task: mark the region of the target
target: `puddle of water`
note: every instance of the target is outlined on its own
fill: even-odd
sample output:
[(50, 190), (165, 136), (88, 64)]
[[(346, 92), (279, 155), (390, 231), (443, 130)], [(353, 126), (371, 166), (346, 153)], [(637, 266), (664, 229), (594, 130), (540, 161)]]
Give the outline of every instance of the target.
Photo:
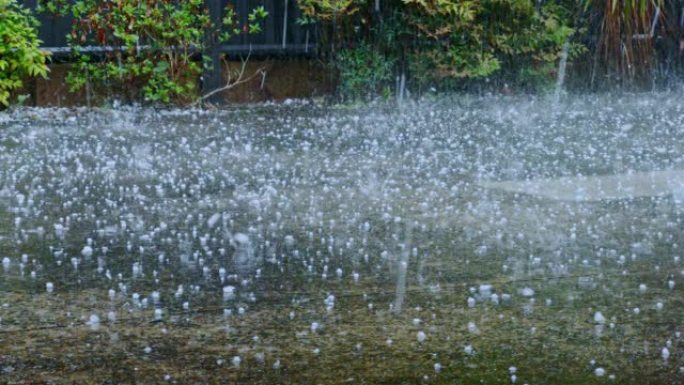
[(681, 203), (684, 192), (684, 171), (678, 170), (666, 170), (664, 171), (639, 172), (617, 175), (568, 177), (553, 179), (542, 179), (522, 181), (480, 182), (481, 187), (540, 196), (549, 199), (582, 202), (628, 199), (672, 195), (677, 202)]

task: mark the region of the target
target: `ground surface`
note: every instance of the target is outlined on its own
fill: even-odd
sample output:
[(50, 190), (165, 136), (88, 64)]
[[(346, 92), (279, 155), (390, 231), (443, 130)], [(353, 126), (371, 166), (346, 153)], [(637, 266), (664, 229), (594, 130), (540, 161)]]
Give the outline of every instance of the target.
[(414, 384), (679, 384), (684, 378), (684, 265), (681, 248), (684, 243), (681, 202), (671, 192), (612, 196), (599, 199), (564, 199), (533, 191), (500, 188), (500, 183), (601, 178), (652, 172), (665, 175), (684, 168), (684, 111), (679, 94), (573, 97), (556, 106), (537, 98), (462, 98), (407, 105), (403, 111), (383, 107), (323, 108), (309, 105), (265, 106), (222, 111), (84, 110), (21, 110), (0, 122), (0, 324), (0, 383), (67, 383)]

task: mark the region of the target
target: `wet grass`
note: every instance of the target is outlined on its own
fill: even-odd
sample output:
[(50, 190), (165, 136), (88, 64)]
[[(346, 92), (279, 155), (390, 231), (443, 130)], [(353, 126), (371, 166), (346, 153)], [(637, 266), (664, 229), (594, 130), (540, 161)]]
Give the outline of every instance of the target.
[[(293, 263), (263, 265), (263, 278), (255, 283), (256, 303), (242, 297), (228, 303), (219, 299), (220, 285), (211, 282), (201, 283), (202, 291), (189, 295), (190, 310), (183, 310), (179, 301), (164, 303), (164, 321), (154, 323), (153, 304), (143, 310), (130, 303), (130, 292), (148, 293), (156, 289), (174, 291), (178, 276), (187, 275), (189, 281), (202, 282), (197, 273), (175, 265), (159, 274), (157, 283), (148, 277), (128, 280), (129, 293), (112, 301), (87, 264), (81, 272), (67, 268), (42, 272), (59, 286), (54, 294), (45, 293), (44, 282), (10, 274), (3, 276), (0, 303), (3, 307), (0, 331), (0, 368), (7, 383), (148, 383), (333, 384), (356, 383), (379, 384), (511, 384), (510, 366), (516, 367), (517, 383), (542, 384), (643, 384), (675, 384), (683, 377), (680, 371), (684, 341), (675, 334), (680, 332), (684, 293), (680, 280), (682, 265), (671, 258), (676, 254), (668, 234), (680, 239), (675, 227), (666, 231), (647, 256), (638, 256), (623, 266), (608, 258), (581, 260), (592, 243), (591, 234), (580, 234), (574, 247), (565, 247), (566, 253), (555, 262), (573, 266), (572, 271), (556, 273), (525, 258), (528, 251), (518, 253), (503, 242), (482, 252), (482, 239), (468, 235), (467, 224), (413, 231), (416, 239), (423, 240), (419, 257), (411, 257), (405, 308), (399, 316), (390, 310), (395, 298), (394, 265), (397, 252), (388, 262), (377, 256), (383, 249), (368, 249), (373, 256), (365, 269), (351, 259), (333, 259), (330, 265), (341, 266), (346, 273), (341, 280), (332, 275), (324, 280)], [(633, 219), (622, 221), (607, 240), (627, 248), (642, 238), (629, 230), (658, 211), (646, 200), (627, 210)], [(496, 305), (480, 298), (472, 309), (466, 305), (470, 288), (483, 283), (492, 284), (495, 292), (512, 294), (512, 299)], [(49, 264), (52, 256), (44, 250), (54, 239), (9, 246)], [(405, 230), (401, 225), (374, 221), (369, 238), (380, 241)], [(123, 248), (114, 248), (111, 260), (122, 259), (111, 268), (128, 268), (130, 262)], [(599, 335), (592, 315), (598, 310), (608, 319)], [(102, 318), (98, 330), (93, 330), (85, 323), (93, 312)], [(323, 300), (330, 292), (336, 295), (335, 309), (326, 312)], [(659, 353), (669, 339), (672, 356), (666, 364)], [(316, 238), (310, 244), (305, 259), (324, 247)], [(352, 283), (348, 273), (360, 268), (362, 275), (358, 283)], [(524, 287), (535, 290), (534, 301), (519, 294)], [(616, 211), (619, 207), (594, 207), (594, 216), (601, 217), (601, 210)], [(673, 290), (667, 289), (668, 276), (679, 282)], [(117, 321), (108, 322), (106, 314), (116, 310)], [(66, 244), (79, 245), (82, 236), (75, 236)], [(293, 232), (300, 243), (305, 243), (306, 234)], [(596, 377), (594, 369), (605, 368), (606, 376)], [(416, 337), (421, 330), (428, 336), (421, 344)], [(322, 325), (315, 333), (310, 328), (314, 321)], [(645, 294), (638, 291), (640, 283), (649, 287)], [(666, 305), (660, 312), (654, 309), (658, 301)], [(476, 325), (477, 331), (468, 330), (469, 321)], [(464, 352), (469, 344), (475, 353)], [(159, 267), (150, 263), (146, 271)], [(231, 361), (239, 355), (239, 366)]]
[[(520, 280), (501, 273), (499, 262), (478, 265), (453, 262), (478, 259), (505, 260), (495, 255), (449, 255), (445, 253), (426, 261), (424, 274), (432, 277), (431, 286), (414, 283), (408, 286), (405, 310), (398, 316), (389, 310), (394, 298), (394, 284), (370, 277), (352, 285), (346, 280), (329, 279), (325, 284), (304, 274), (290, 276), (289, 285), (261, 286), (257, 303), (242, 298), (230, 303), (221, 302), (209, 291), (192, 296), (190, 310), (184, 312), (178, 304), (167, 304), (164, 322), (153, 322), (152, 309), (137, 309), (126, 304), (126, 298), (109, 299), (104, 296), (105, 290), (72, 290), (49, 294), (37, 287), (0, 293), (4, 314), (0, 331), (0, 357), (4, 379), (10, 383), (162, 383), (167, 378), (174, 383), (315, 384), (367, 383), (372, 384), (511, 384), (509, 367), (515, 366), (519, 384), (606, 384), (676, 383), (681, 377), (679, 366), (683, 341), (673, 335), (680, 330), (684, 295), (682, 284), (667, 290), (663, 277), (680, 275), (681, 266), (673, 261), (639, 259), (630, 264), (625, 274), (617, 266), (587, 267), (583, 272), (555, 277), (529, 272)], [(513, 298), (498, 305), (482, 300), (473, 308), (466, 307), (469, 287), (484, 282), (492, 284), (496, 293), (513, 293)], [(598, 336), (592, 315), (599, 309), (607, 319), (603, 332)], [(671, 340), (673, 356), (666, 365), (659, 355), (666, 340)], [(335, 308), (327, 313), (322, 301), (328, 291), (337, 294)], [(92, 330), (85, 322), (92, 312), (103, 318), (99, 330)], [(516, 293), (525, 286), (536, 290), (534, 303)], [(118, 320), (110, 323), (104, 318), (107, 311), (116, 309)], [(578, 284), (579, 277), (592, 277), (591, 288)], [(607, 370), (603, 378), (593, 374), (597, 366)], [(428, 335), (422, 344), (415, 337), (420, 330)], [(667, 304), (661, 312), (654, 309), (656, 300)], [(648, 292), (640, 294), (638, 284), (647, 284)], [(320, 329), (312, 333), (311, 322), (320, 322)], [(263, 275), (276, 274), (276, 268), (266, 268)], [(233, 308), (233, 315), (224, 316), (223, 308)], [(474, 322), (478, 330), (468, 331), (468, 322)], [(239, 366), (231, 362), (234, 356), (241, 356)], [(473, 354), (464, 352), (465, 345), (473, 346)], [(247, 309), (244, 315), (236, 314), (239, 307)], [(431, 267), (441, 271), (440, 276), (430, 272)], [(641, 308), (641, 314), (634, 314), (633, 307)]]
[[(515, 150), (534, 168), (529, 176), (587, 171), (614, 172), (614, 165), (588, 157), (584, 164), (563, 154), (564, 144), (551, 148), (552, 136), (564, 139), (568, 130), (541, 126), (530, 140), (523, 114), (515, 114), (496, 133), (480, 117), (426, 136), (438, 123), (460, 118), (452, 115), (420, 118), (416, 125), (404, 115), (367, 114), (317, 110), (283, 122), (281, 113), (255, 109), (204, 120), (193, 117), (144, 122), (137, 113), (122, 122), (114, 110), (99, 121), (50, 125), (26, 137), (16, 156), (5, 156), (5, 187), (33, 198), (34, 205), (21, 204), (11, 196), (12, 209), (0, 207), (0, 257), (11, 256), (12, 268), (0, 274), (0, 383), (111, 384), (145, 383), (210, 384), (512, 384), (511, 367), (516, 367), (516, 384), (676, 384), (682, 381), (684, 299), (679, 244), (683, 244), (681, 210), (668, 198), (627, 200), (607, 203), (557, 202), (531, 196), (486, 190), (469, 183), (496, 174), (516, 158), (508, 152)], [(229, 231), (249, 233), (259, 261), (241, 272)], [(408, 262), (406, 297), (401, 314), (393, 313), (399, 256), (414, 247)], [(150, 299), (152, 290), (161, 292), (162, 321), (154, 321), (154, 303), (143, 308), (132, 300), (133, 292)], [(150, 169), (127, 162), (135, 153), (167, 151)], [(43, 160), (27, 143), (40, 143), (47, 153), (72, 152), (73, 157), (56, 158), (45, 167), (37, 167)], [(501, 300), (498, 305), (475, 294), (480, 284), (491, 284)], [(92, 257), (77, 259), (78, 269), (71, 264), (90, 238), (96, 250)], [(215, 213), (229, 213), (231, 223), (207, 226), (207, 219)], [(237, 299), (224, 301), (220, 292), (226, 283), (237, 287)], [(397, 135), (389, 148), (369, 143), (388, 134)], [(53, 233), (57, 222), (70, 226), (63, 240)], [(607, 318), (599, 334), (593, 316), (598, 310)], [(550, 138), (536, 147), (525, 146), (536, 135)], [(237, 276), (219, 282), (219, 266)], [(132, 276), (132, 263), (141, 263), (145, 276)], [(101, 319), (96, 331), (86, 323), (93, 313)], [(663, 362), (660, 350), (669, 343), (671, 358)], [(22, 273), (18, 267), (23, 253), (31, 260)], [(335, 308), (326, 311), (325, 298), (334, 294)], [(195, 251), (202, 260), (181, 261)], [(115, 172), (101, 162), (116, 159)], [(45, 293), (47, 281), (55, 284), (55, 293)], [(116, 227), (112, 234), (99, 233), (102, 227)], [(111, 278), (98, 269), (99, 256)], [(61, 127), (66, 133), (42, 139)], [(432, 157), (434, 144), (445, 155)], [(478, 299), (474, 308), (466, 304), (470, 296)], [(77, 162), (90, 172), (79, 176)], [(294, 238), (294, 246), (285, 245), (285, 236)], [(174, 297), (179, 285), (184, 285), (184, 294)], [(523, 296), (523, 289), (534, 290), (533, 297)], [(605, 368), (605, 376), (596, 376), (596, 368)], [(162, 197), (155, 190), (159, 184), (166, 190)], [(110, 300), (107, 290), (116, 289), (116, 297)], [(344, 123), (326, 120), (330, 113)], [(116, 321), (108, 321), (108, 312), (115, 312)], [(100, 133), (120, 138), (101, 139)], [(100, 143), (103, 153), (90, 148)]]

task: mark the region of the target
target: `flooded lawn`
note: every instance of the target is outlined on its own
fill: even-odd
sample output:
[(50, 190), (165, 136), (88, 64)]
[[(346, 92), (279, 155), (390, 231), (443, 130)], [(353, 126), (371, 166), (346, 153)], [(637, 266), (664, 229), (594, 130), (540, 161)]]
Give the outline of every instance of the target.
[(219, 111), (91, 110), (29, 109), (6, 115), (0, 126), (0, 383), (187, 384), (678, 384), (684, 381), (684, 222), (684, 94), (666, 94), (572, 97), (560, 105), (530, 97), (462, 97), (410, 104), (399, 110), (388, 107), (323, 107), (306, 104), (244, 107)]

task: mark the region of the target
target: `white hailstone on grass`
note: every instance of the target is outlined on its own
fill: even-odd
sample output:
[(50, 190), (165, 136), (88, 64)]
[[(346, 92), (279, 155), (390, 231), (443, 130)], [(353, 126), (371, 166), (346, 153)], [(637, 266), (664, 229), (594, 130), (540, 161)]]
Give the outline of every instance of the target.
[(234, 299), (235, 297), (235, 287), (231, 285), (229, 285), (223, 287), (223, 298), (225, 301), (229, 301)]
[(647, 291), (647, 285), (642, 283), (642, 284), (639, 285), (639, 292), (643, 294), (644, 293)]
[(468, 307), (472, 308), (475, 307), (476, 303), (476, 300), (472, 297), (468, 297), (467, 302)]
[(635, 315), (639, 315), (640, 313), (640, 309), (637, 307), (636, 306), (633, 310), (633, 312)]
[(423, 343), (426, 339), (427, 337), (425, 333), (426, 332), (420, 331), (416, 333), (416, 338), (419, 343)]
[(388, 338), (385, 342), (388, 347), (391, 346), (392, 346), (393, 342), (394, 341), (390, 338)]
[(434, 370), (436, 373), (440, 373), (442, 368), (442, 365), (439, 363), (435, 363), (434, 366)]
[(663, 361), (667, 361), (670, 357), (670, 352), (668, 348), (667, 347), (663, 347), (661, 351), (661, 356), (663, 360)]
[(189, 302), (185, 301), (186, 302), (183, 302), (182, 306), (183, 310), (187, 311), (187, 309), (188, 311), (190, 306)]
[(479, 294), (481, 297), (482, 298), (487, 298), (491, 296), (492, 294), (492, 290), (493, 286), (490, 284), (481, 284), (479, 287)]
[(151, 293), (151, 297), (152, 299), (154, 304), (158, 304), (160, 301), (160, 294), (158, 291), (154, 291)]
[(472, 347), (473, 346), (469, 344), (464, 347), (464, 353), (468, 355), (473, 355), (474, 353), (474, 348)]
[(87, 245), (83, 247), (81, 251), (81, 255), (86, 258), (90, 258), (93, 254), (93, 249), (91, 246)]
[(603, 325), (604, 324), (606, 320), (602, 313), (599, 311), (597, 311), (594, 315), (594, 322), (597, 324)]
[(514, 374), (510, 376), (511, 383), (515, 384), (517, 380), (517, 376)]
[(207, 225), (210, 229), (215, 227), (215, 226), (218, 222), (220, 220), (221, 216), (219, 213), (214, 213), (207, 221)]
[(512, 366), (508, 368), (509, 373), (511, 374), (515, 374), (517, 371), (517, 367), (513, 366)]
[(664, 305), (662, 302), (657, 302), (655, 307), (657, 311), (661, 311), (663, 309)]
[(675, 281), (673, 280), (668, 280), (668, 286), (670, 290), (674, 289), (675, 285)]
[(272, 366), (272, 368), (276, 370), (280, 368), (281, 364), (279, 359), (277, 359)]
[(86, 323), (91, 329), (92, 330), (96, 330), (99, 328), (100, 320), (99, 316), (98, 316), (95, 314), (91, 314), (87, 322)]
[(9, 257), (4, 257), (2, 261), (3, 268), (5, 271), (9, 270), (11, 263), (11, 261)]
[(113, 289), (109, 289), (108, 292), (109, 299), (113, 301), (116, 297), (116, 291)]
[(150, 346), (146, 346), (143, 350), (145, 354), (150, 354), (152, 352), (152, 348)]
[(107, 315), (108, 320), (113, 323), (114, 322), (116, 322), (117, 316), (115, 311), (109, 311)]
[(139, 277), (141, 274), (142, 276), (142, 270), (140, 265), (138, 262), (134, 262), (132, 265), (132, 273), (133, 277)]
[(603, 377), (606, 373), (605, 369), (601, 367), (599, 367), (594, 370), (594, 374), (598, 377)]
[(534, 289), (528, 287), (524, 287), (526, 288), (521, 289), (520, 294), (525, 297), (530, 297), (534, 296), (535, 292)]
[(54, 284), (51, 282), (47, 282), (46, 285), (46, 290), (48, 293), (52, 293), (54, 290)]
[(353, 271), (352, 276), (354, 282), (358, 282), (359, 281), (359, 277), (360, 277), (359, 273), (355, 272), (354, 273)]
[(327, 310), (330, 311), (334, 308), (335, 302), (335, 296), (331, 294), (329, 295), (328, 295), (324, 301), (324, 303), (326, 307)]
[(255, 360), (256, 360), (258, 364), (263, 365), (265, 362), (265, 353), (261, 352), (257, 352), (256, 354), (255, 352)]
[(467, 326), (467, 330), (471, 333), (475, 333), (479, 330), (478, 329), (475, 323), (471, 321), (472, 322), (468, 322)]
[(490, 298), (491, 302), (496, 305), (500, 304), (499, 303), (499, 296), (495, 293), (490, 296)]
[(416, 326), (420, 325), (421, 321), (419, 318), (415, 318), (412, 320), (412, 324), (415, 326)]
[(235, 367), (239, 367), (241, 363), (241, 359), (240, 356), (234, 356), (231, 361), (233, 366)]
[(320, 326), (321, 325), (317, 322), (312, 322), (310, 328), (312, 333), (316, 333)]
[(161, 320), (163, 317), (163, 310), (160, 308), (156, 308), (154, 311), (154, 316), (155, 320)]
[(343, 270), (341, 268), (337, 268), (336, 271), (336, 275), (338, 278), (342, 278), (343, 274)]

